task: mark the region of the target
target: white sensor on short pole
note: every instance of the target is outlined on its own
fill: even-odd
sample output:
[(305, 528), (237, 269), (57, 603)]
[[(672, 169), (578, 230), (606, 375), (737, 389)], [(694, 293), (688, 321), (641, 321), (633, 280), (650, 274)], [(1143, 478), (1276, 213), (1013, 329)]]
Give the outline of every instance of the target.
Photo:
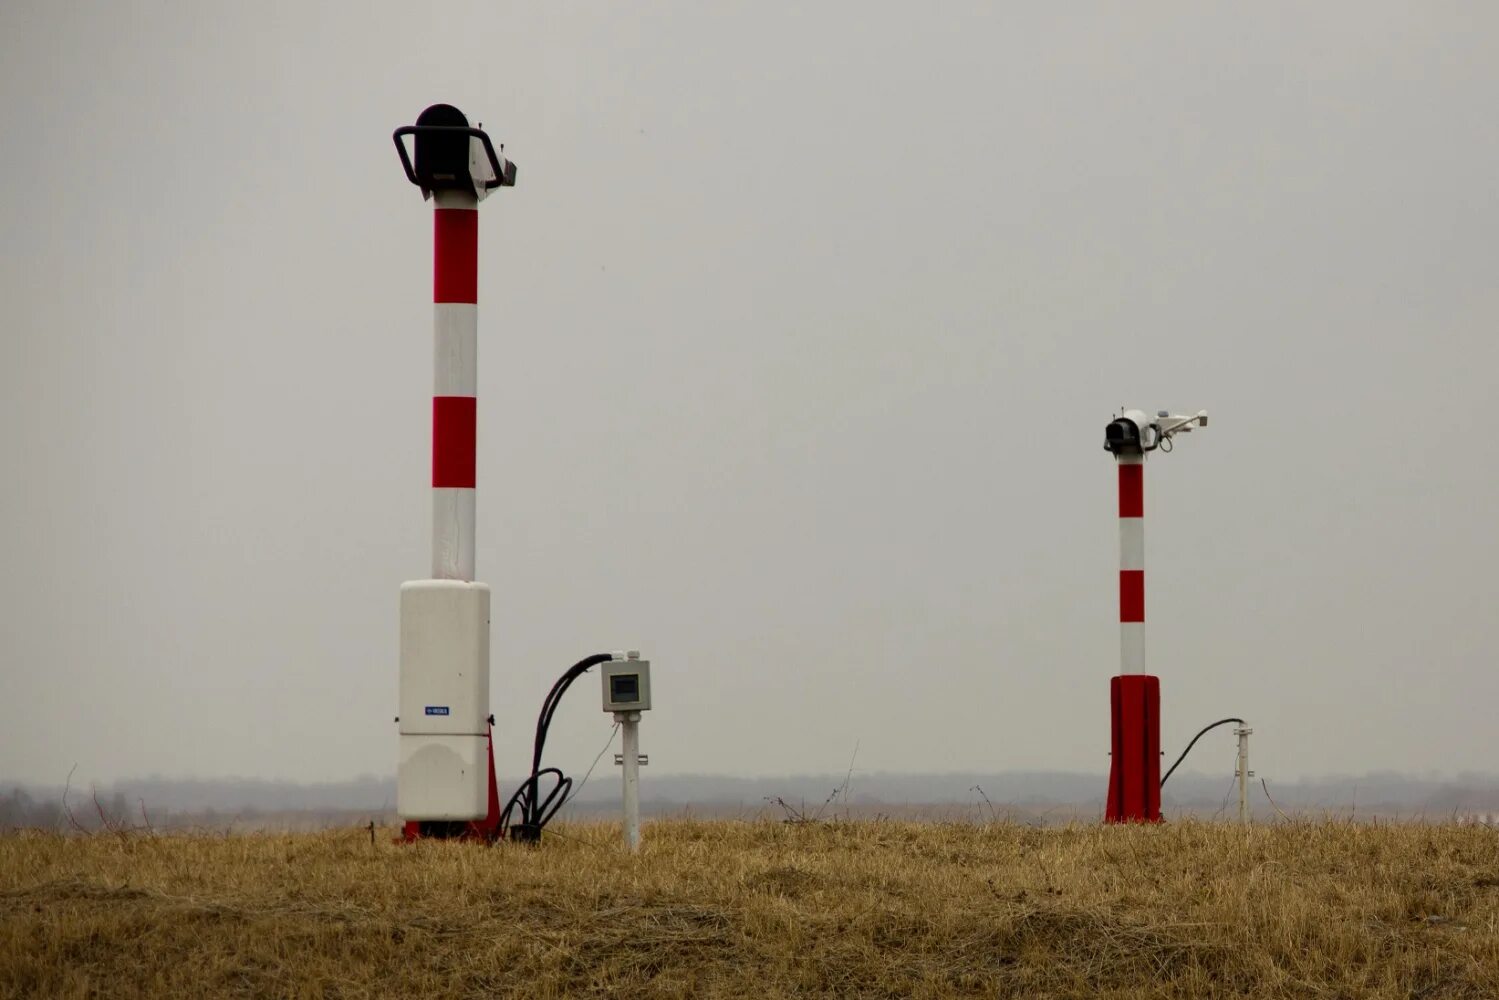
[(603, 710), (613, 714), (622, 732), (622, 753), (615, 757), (623, 769), (624, 842), (631, 852), (638, 850), (640, 838), (639, 827), (639, 766), (648, 763), (648, 759), (640, 753), (638, 728), (642, 712), (651, 709), (650, 686), (650, 662), (639, 658), (639, 652), (632, 650), (602, 666)]

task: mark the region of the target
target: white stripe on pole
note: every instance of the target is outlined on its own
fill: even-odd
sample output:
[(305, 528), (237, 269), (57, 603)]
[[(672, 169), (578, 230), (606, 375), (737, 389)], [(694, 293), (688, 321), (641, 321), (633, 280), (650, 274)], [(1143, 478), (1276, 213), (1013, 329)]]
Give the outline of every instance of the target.
[(479, 203), (478, 199), (471, 191), (452, 189), (444, 189), (433, 192), (433, 208), (477, 209)]
[(1120, 624), (1121, 653), (1120, 664), (1120, 675), (1145, 673), (1145, 635), (1143, 622), (1126, 622)]
[(436, 303), (434, 307), (434, 396), (477, 396), (477, 305), (468, 303)]
[(476, 491), (468, 488), (446, 487), (434, 487), (432, 491), (433, 515), (432, 556), (432, 578), (473, 581), (475, 576)]
[(1140, 517), (1128, 517), (1119, 519), (1120, 543), (1120, 570), (1144, 570), (1144, 519)]

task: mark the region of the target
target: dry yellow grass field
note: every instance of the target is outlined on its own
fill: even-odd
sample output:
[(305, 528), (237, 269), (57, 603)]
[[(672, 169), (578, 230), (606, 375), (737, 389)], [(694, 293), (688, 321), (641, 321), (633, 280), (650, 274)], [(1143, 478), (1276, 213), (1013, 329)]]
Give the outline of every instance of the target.
[(0, 838), (0, 996), (54, 997), (947, 997), (1499, 997), (1499, 832), (1476, 827), (1295, 822), (1249, 828), (1188, 822), (1142, 828), (844, 822), (801, 825), (680, 820), (648, 824), (642, 854), (631, 858), (617, 847), (617, 827), (578, 824), (561, 828), (540, 848), (391, 843), (391, 831), (282, 835), (8, 835)]

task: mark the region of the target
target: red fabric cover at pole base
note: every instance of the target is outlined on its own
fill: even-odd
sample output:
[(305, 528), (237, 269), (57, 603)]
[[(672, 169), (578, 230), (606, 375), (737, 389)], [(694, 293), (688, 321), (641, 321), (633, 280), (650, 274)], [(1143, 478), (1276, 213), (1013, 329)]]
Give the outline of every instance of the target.
[(1107, 806), (1105, 820), (1111, 822), (1160, 822), (1160, 690), (1158, 677), (1151, 675), (1121, 675), (1111, 679), (1112, 754)]
[(485, 819), (468, 823), (467, 839), (479, 840), (487, 843), (498, 840), (501, 836), (500, 823), (500, 806), (493, 750), (492, 726), (488, 736), (488, 782), (487, 813)]

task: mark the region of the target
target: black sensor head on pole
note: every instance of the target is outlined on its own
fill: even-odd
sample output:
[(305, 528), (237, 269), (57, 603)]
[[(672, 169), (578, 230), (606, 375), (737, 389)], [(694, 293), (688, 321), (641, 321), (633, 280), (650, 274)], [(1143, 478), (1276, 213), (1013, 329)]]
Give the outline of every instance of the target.
[(415, 172), (425, 188), (432, 191), (452, 189), (473, 191), (474, 187), (469, 168), (469, 122), (465, 115), (455, 107), (445, 104), (436, 104), (424, 110), (416, 120), (417, 132), (415, 136)]
[(1116, 454), (1139, 454), (1143, 452), (1143, 447), (1141, 429), (1136, 421), (1123, 416), (1110, 422), (1106, 427), (1104, 448)]
[[(473, 127), (460, 109), (446, 104), (434, 104), (418, 115), (416, 125), (397, 128), (393, 137), (408, 179), (422, 190), (425, 199), (434, 192), (449, 190), (466, 192), (481, 200), (494, 188), (515, 185), (516, 165), (496, 151), (488, 135), (481, 129)], [(414, 136), (414, 158), (403, 138), (408, 135)]]

